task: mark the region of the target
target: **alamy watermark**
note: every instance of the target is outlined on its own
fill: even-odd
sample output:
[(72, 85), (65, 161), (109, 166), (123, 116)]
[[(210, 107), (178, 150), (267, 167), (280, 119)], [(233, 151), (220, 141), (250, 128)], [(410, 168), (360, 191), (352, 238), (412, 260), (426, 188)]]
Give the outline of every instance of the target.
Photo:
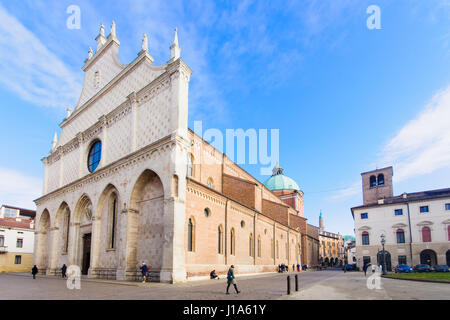
[(382, 289), (381, 284), (381, 275), (382, 271), (380, 266), (379, 268), (376, 268), (374, 273), (370, 276), (368, 278), (366, 282), (366, 285), (368, 289), (372, 290), (377, 289), (377, 290)]
[(366, 13), (371, 15), (367, 18), (366, 24), (368, 29), (370, 30), (377, 29), (381, 29), (381, 10), (379, 6), (375, 5), (371, 5), (367, 8)]
[(75, 265), (70, 265), (67, 269), (67, 273), (68, 279), (67, 277), (66, 284), (67, 288), (71, 290), (76, 289), (81, 289), (81, 271), (79, 266)]
[[(260, 172), (261, 175), (271, 175), (273, 167), (279, 163), (279, 129), (270, 129), (270, 143), (269, 140), (269, 129), (258, 129), (250, 128), (244, 131), (242, 128), (225, 130), (225, 135), (218, 128), (210, 128), (204, 131), (202, 121), (194, 121), (194, 133), (209, 143), (215, 148), (220, 151), (237, 164), (257, 164), (261, 165)], [(205, 157), (203, 161), (207, 164), (213, 164), (215, 159)]]
[(66, 21), (66, 25), (68, 29), (80, 29), (81, 27), (81, 10), (79, 6), (77, 5), (71, 5), (67, 7), (66, 12), (66, 13), (70, 15), (67, 19)]

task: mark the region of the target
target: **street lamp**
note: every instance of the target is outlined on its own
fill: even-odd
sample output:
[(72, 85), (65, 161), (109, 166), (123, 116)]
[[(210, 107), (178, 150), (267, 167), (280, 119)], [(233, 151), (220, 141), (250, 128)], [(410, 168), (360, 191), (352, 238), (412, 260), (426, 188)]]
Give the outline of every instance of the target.
[(385, 276), (386, 272), (386, 266), (385, 249), (385, 242), (386, 244), (385, 235), (383, 234), (381, 234), (381, 242), (383, 249), (383, 273)]

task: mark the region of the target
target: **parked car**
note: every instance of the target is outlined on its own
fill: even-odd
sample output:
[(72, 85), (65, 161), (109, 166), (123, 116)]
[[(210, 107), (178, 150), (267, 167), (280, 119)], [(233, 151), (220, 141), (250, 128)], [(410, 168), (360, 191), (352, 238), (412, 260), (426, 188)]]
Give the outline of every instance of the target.
[(437, 265), (434, 267), (434, 271), (437, 272), (450, 272), (449, 266), (445, 265)]
[(412, 268), (409, 266), (404, 264), (400, 264), (396, 266), (394, 270), (395, 270), (395, 273), (410, 273), (414, 272)]
[(359, 269), (356, 264), (347, 264), (343, 266), (342, 269), (342, 270), (351, 271), (358, 271)]
[(435, 269), (431, 268), (432, 267), (426, 264), (420, 264), (413, 267), (414, 271), (415, 272), (430, 272), (434, 270)]

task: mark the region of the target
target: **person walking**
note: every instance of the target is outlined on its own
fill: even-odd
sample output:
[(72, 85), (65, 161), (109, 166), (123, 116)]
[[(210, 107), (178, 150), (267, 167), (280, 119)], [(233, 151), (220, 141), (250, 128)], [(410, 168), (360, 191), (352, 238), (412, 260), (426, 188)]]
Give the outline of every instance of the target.
[(33, 280), (34, 279), (36, 279), (36, 274), (38, 273), (38, 269), (36, 265), (34, 265), (32, 269)]
[(146, 264), (144, 263), (146, 262), (142, 262), (142, 266), (140, 267), (143, 280), (142, 283), (145, 283), (146, 281), (147, 274), (148, 268)]
[(298, 262), (297, 267), (297, 271), (300, 272), (300, 265)]
[(366, 263), (364, 263), (363, 270), (366, 277), (367, 270), (368, 268), (368, 264)]
[(62, 278), (66, 278), (66, 275), (67, 267), (64, 263), (61, 269), (62, 277)]
[(240, 292), (237, 287), (236, 281), (234, 273), (234, 265), (231, 265), (228, 271), (227, 278), (227, 283), (226, 294), (229, 294), (229, 288), (232, 283), (234, 287), (237, 294), (241, 293)]

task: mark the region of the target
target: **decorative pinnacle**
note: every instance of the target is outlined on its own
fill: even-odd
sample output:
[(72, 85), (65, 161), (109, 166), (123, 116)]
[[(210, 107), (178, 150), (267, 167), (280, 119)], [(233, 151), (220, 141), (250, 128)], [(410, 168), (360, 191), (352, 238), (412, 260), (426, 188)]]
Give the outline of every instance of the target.
[(146, 34), (144, 32), (144, 34), (142, 42), (142, 51), (148, 51), (148, 38)]
[(57, 134), (55, 131), (54, 137), (52, 143), (52, 150), (55, 149), (57, 142)]
[(171, 50), (171, 61), (173, 61), (179, 58), (180, 56), (180, 50), (181, 52), (178, 42), (177, 28), (175, 28), (174, 39), (173, 43), (170, 48)]
[(91, 47), (89, 47), (88, 55), (88, 59), (91, 59), (93, 56), (93, 51)]
[(174, 40), (173, 44), (177, 46), (179, 46), (178, 41), (177, 28), (175, 28), (174, 31), (175, 31), (174, 36)]
[(100, 35), (104, 37), (105, 33), (104, 30), (104, 26), (102, 22), (100, 29)]
[(116, 25), (114, 21), (112, 21), (111, 29), (111, 33), (110, 34), (114, 37), (116, 37)]
[(68, 106), (67, 111), (67, 117), (65, 118), (69, 118), (71, 114), (71, 110), (70, 106)]

